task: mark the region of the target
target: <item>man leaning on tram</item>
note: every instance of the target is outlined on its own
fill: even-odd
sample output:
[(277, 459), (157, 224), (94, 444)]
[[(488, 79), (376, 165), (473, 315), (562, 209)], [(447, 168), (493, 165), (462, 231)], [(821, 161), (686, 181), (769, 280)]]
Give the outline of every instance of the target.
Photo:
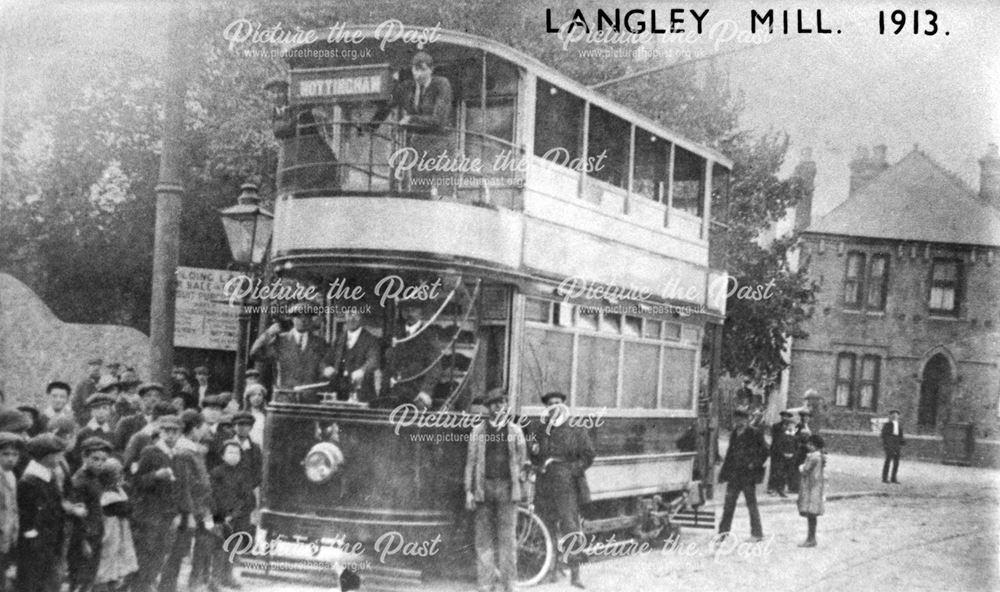
[(525, 438), (520, 426), (508, 415), (503, 413), (507, 403), (507, 395), (501, 387), (488, 392), (485, 403), (489, 410), (489, 420), (478, 423), (471, 431), (464, 477), (467, 510), (475, 511), (475, 543), (477, 558), (477, 579), (479, 592), (490, 592), (498, 589), (504, 592), (513, 592), (517, 574), (516, 559), (516, 503), (524, 501), (528, 462)]
[[(368, 130), (373, 133), (377, 130), (393, 108), (399, 108), (403, 114), (398, 123), (407, 133), (406, 146), (415, 150), (420, 158), (431, 158), (449, 152), (453, 94), (451, 84), (447, 78), (433, 74), (434, 62), (432, 56), (425, 51), (419, 51), (411, 58), (411, 69), (412, 79), (400, 82), (395, 87), (390, 101), (379, 108), (368, 125)], [(415, 168), (412, 172), (414, 178), (420, 177), (431, 181), (434, 176)], [(412, 186), (413, 190), (431, 188)]]

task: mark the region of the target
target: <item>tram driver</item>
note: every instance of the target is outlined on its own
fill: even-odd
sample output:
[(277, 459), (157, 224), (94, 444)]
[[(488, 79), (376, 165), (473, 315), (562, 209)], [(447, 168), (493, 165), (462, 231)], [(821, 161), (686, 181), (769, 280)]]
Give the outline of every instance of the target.
[(386, 355), (386, 374), (389, 378), (389, 388), (388, 397), (384, 396), (372, 403), (373, 407), (393, 407), (397, 405), (411, 403), (422, 409), (431, 408), (433, 401), (432, 396), (435, 387), (439, 382), (441, 370), (440, 365), (441, 351), (436, 336), (436, 327), (425, 322), (423, 316), (423, 307), (420, 301), (410, 300), (399, 303), (405, 326), (392, 338), (392, 344)]
[(292, 317), (293, 326), (290, 331), (282, 332), (280, 323), (273, 323), (254, 343), (250, 351), (250, 355), (276, 362), (277, 367), (276, 389), (292, 389), (298, 386), (313, 385), (334, 377), (335, 370), (331, 358), (329, 346), (323, 338), (312, 332), (312, 315), (308, 304), (299, 303), (292, 306), (289, 311)]

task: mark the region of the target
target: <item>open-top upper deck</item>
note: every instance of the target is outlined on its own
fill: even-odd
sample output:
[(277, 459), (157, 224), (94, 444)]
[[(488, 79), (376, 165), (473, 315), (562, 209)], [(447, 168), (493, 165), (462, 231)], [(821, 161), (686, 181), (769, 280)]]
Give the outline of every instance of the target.
[[(722, 154), (691, 141), (524, 54), (494, 41), (454, 31), (411, 29), (389, 30), (382, 24), (318, 32), (318, 40), (285, 51), (290, 68), (288, 118), (282, 122), (283, 159), (279, 166), (279, 201), (273, 246), (275, 263), (320, 264), (332, 256), (388, 266), (435, 261), (532, 278), (559, 279), (569, 277), (647, 288), (656, 295), (665, 282), (677, 282), (682, 298), (663, 298), (708, 305), (708, 284), (717, 276), (708, 269), (708, 233), (713, 193), (727, 191), (731, 161)], [(409, 68), (417, 38), (428, 42), (422, 49), (433, 56), (435, 88), (418, 98)], [(436, 102), (420, 123), (397, 118), (419, 110), (419, 100)]]

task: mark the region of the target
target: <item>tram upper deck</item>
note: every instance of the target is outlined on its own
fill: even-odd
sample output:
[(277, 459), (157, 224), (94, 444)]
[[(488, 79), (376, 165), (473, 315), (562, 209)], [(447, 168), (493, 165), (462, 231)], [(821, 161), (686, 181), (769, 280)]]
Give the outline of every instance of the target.
[[(499, 273), (509, 277), (552, 280), (574, 277), (605, 284), (649, 289), (653, 299), (699, 305), (717, 316), (724, 312), (724, 298), (712, 297), (710, 286), (722, 273), (709, 268), (708, 234), (713, 194), (726, 192), (732, 162), (722, 154), (688, 140), (525, 55), (499, 43), (462, 33), (435, 30), (422, 50), (433, 57), (433, 89), (416, 92), (410, 65), (418, 48), (406, 38), (391, 40), (380, 27), (358, 26), (338, 32), (348, 42), (328, 43), (324, 31), (318, 41), (286, 50), (290, 72), (287, 108), (275, 109), (275, 132), (282, 146), (272, 260), (276, 266), (324, 265), (331, 262), (392, 267), (439, 265), (446, 270)], [(409, 116), (420, 100), (436, 102), (423, 120)]]

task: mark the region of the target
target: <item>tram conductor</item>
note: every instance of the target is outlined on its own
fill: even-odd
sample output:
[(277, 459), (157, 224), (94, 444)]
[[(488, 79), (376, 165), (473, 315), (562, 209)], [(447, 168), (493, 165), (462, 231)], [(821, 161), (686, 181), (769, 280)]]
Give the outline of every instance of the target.
[(330, 348), (323, 338), (311, 332), (312, 318), (307, 304), (299, 303), (290, 308), (293, 324), (292, 329), (282, 333), (280, 323), (273, 323), (254, 343), (250, 351), (251, 356), (273, 361), (277, 364), (276, 381), (276, 389), (292, 389), (298, 386), (316, 384), (334, 377), (335, 370), (332, 362)]
[[(558, 541), (568, 534), (581, 532), (580, 506), (590, 502), (590, 492), (585, 473), (594, 461), (595, 452), (588, 433), (584, 428), (568, 425), (569, 409), (565, 404), (566, 396), (559, 392), (551, 392), (542, 396), (542, 403), (547, 406), (532, 446), (532, 453), (539, 472), (536, 483), (536, 506), (540, 515), (553, 534), (554, 540)], [(571, 585), (584, 589), (580, 574), (581, 553), (567, 555), (565, 559), (571, 574)], [(554, 583), (559, 578), (559, 555), (547, 580)]]

